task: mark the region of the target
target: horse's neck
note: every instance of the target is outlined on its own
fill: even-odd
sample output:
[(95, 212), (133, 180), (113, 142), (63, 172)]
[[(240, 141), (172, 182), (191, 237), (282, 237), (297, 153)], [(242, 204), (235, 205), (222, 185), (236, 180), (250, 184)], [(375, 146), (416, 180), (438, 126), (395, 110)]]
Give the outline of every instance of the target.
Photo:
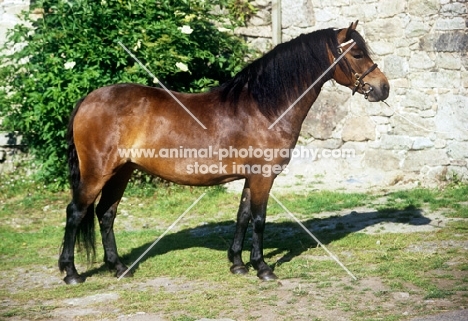
[(289, 134), (294, 140), (298, 139), (303, 123), (308, 114), (309, 111), (316, 100), (320, 94), (323, 83), (319, 83), (313, 88), (299, 100), (290, 102), (288, 105), (283, 107), (282, 110), (284, 110), (280, 116), (273, 121), (277, 121), (271, 129), (275, 129)]

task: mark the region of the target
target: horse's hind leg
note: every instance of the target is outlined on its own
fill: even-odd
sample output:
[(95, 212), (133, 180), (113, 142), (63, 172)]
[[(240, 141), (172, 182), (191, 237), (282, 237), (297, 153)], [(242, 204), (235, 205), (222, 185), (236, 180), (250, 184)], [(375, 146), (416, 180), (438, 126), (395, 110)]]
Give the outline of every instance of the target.
[(89, 263), (92, 254), (94, 257), (94, 202), (101, 188), (97, 182), (93, 182), (94, 184), (82, 182), (79, 188), (73, 192), (73, 201), (67, 206), (66, 213), (67, 214), (64, 239), (62, 246), (62, 251), (59, 258), (59, 269), (66, 272), (66, 276), (63, 280), (68, 284), (73, 284), (85, 282), (85, 277), (78, 274), (74, 262), (74, 250), (77, 239), (85, 247)]
[(250, 189), (246, 180), (246, 182), (243, 191), (237, 215), (236, 229), (234, 237), (230, 247), (228, 251), (228, 257), (232, 264), (230, 271), (235, 274), (244, 274), (249, 273), (242, 259), (242, 253), (243, 245), (247, 228), (251, 218), (251, 209), (250, 204), (251, 200), (250, 193)]
[[(85, 206), (77, 204), (74, 200), (67, 207), (66, 212), (67, 216), (66, 221), (65, 233), (62, 247), (62, 251), (59, 258), (59, 270), (66, 273), (64, 280), (66, 284), (73, 284), (82, 283), (85, 281), (85, 277), (78, 274), (74, 262), (74, 250), (77, 236), (80, 227), (84, 221), (94, 220), (94, 205), (92, 204)], [(93, 226), (91, 222), (88, 225)]]
[[(104, 260), (110, 269), (115, 269), (117, 277), (121, 276), (127, 269), (127, 266), (121, 262), (118, 253), (113, 228), (114, 220), (116, 216), (117, 208), (129, 180), (132, 174), (133, 170), (130, 166), (124, 166), (108, 181), (102, 190), (101, 198), (96, 208), (96, 214), (100, 225), (100, 229), (104, 251)], [(131, 270), (124, 276), (132, 276)]]

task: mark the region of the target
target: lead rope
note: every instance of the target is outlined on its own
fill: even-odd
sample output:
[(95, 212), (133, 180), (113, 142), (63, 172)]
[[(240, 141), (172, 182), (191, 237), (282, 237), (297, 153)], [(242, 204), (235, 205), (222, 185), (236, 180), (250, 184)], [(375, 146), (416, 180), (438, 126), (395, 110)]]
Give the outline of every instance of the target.
[(412, 121), (401, 114), (393, 107), (390, 106), (387, 102), (382, 100), (382, 102), (392, 109), (395, 114), (396, 115), (400, 117), (415, 127), (427, 132), (445, 134), (451, 134), (450, 132), (440, 131), (431, 130), (424, 127)]

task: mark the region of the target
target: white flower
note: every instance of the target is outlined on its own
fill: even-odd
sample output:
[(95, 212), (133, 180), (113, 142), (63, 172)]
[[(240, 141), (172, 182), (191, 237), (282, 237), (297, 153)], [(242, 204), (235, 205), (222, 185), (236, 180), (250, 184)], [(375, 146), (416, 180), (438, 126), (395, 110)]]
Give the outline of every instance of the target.
[(189, 71), (188, 66), (185, 64), (181, 62), (177, 62), (176, 64), (176, 68), (177, 66), (181, 71), (185, 72)]
[(160, 81), (156, 78), (154, 78), (153, 81), (154, 84), (158, 84), (159, 82)]
[(67, 69), (72, 69), (76, 64), (76, 62), (72, 61), (68, 61), (70, 62), (66, 62), (64, 65), (64, 68)]
[(177, 29), (181, 30), (182, 33), (186, 34), (190, 34), (194, 31), (193, 30), (190, 26), (186, 25), (182, 26), (184, 27), (180, 27)]

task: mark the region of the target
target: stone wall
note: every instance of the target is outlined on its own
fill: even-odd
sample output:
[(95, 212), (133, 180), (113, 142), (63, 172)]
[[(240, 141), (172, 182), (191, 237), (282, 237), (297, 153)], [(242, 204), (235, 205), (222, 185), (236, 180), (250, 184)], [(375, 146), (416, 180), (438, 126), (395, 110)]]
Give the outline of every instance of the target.
[[(292, 161), (289, 174), (280, 176), (276, 185), (287, 186), (301, 184), (309, 188), (321, 187), (319, 183), (326, 183), (325, 187), (381, 187), (404, 184), (416, 184), (433, 185), (452, 177), (463, 179), (468, 178), (468, 56), (468, 21), (466, 0), (337, 0), (328, 2), (317, 0), (282, 0), (282, 15), (283, 41), (287, 41), (301, 34), (328, 27), (346, 28), (352, 21), (359, 20), (358, 31), (364, 36), (374, 53), (374, 59), (391, 81), (391, 92), (387, 106), (382, 103), (369, 103), (359, 95), (351, 96), (350, 90), (329, 82), (312, 108), (304, 125), (300, 143), (308, 148), (341, 151), (354, 150), (354, 157), (338, 158), (297, 158)], [(238, 28), (237, 33), (246, 36), (254, 47), (266, 51), (271, 48), (271, 1), (257, 0), (252, 2), (260, 11), (250, 20), (248, 28)], [(4, 42), (6, 31), (20, 20), (15, 16), (29, 7), (29, 0), (0, 0), (0, 44)], [(7, 149), (0, 147), (0, 163), (5, 163), (12, 152), (10, 134), (2, 133), (0, 137), (0, 145), (7, 145)]]
[[(0, 174), (7, 171), (12, 171), (20, 160), (24, 158), (24, 155), (21, 151), (22, 146), (21, 141), (21, 137), (16, 133), (9, 133), (0, 131)], [(17, 16), (24, 10), (29, 10), (30, 0), (0, 0), (0, 46), (4, 45), (6, 38), (7, 30), (12, 28), (21, 21)], [(2, 85), (0, 80), (0, 86)], [(1, 124), (1, 118), (0, 120), (0, 126)]]
[[(276, 183), (284, 186), (302, 184), (313, 188), (319, 183), (326, 183), (333, 187), (385, 187), (406, 184), (436, 185), (451, 178), (467, 180), (468, 140), (468, 20), (466, 0), (396, 0), (392, 1), (360, 0), (337, 0), (328, 2), (317, 0), (282, 0), (282, 16), (283, 42), (304, 33), (319, 29), (332, 27), (345, 28), (354, 20), (360, 20), (358, 29), (374, 52), (373, 59), (390, 80), (391, 93), (386, 105), (382, 103), (369, 103), (360, 95), (351, 96), (350, 90), (329, 82), (312, 108), (303, 127), (300, 143), (307, 147), (321, 149), (335, 149), (342, 150), (353, 149), (356, 156), (345, 158), (297, 159), (292, 162), (290, 173), (279, 178)], [(247, 37), (253, 46), (265, 51), (271, 48), (271, 1), (258, 0), (253, 2), (259, 11), (246, 28), (241, 28), (236, 31)]]

